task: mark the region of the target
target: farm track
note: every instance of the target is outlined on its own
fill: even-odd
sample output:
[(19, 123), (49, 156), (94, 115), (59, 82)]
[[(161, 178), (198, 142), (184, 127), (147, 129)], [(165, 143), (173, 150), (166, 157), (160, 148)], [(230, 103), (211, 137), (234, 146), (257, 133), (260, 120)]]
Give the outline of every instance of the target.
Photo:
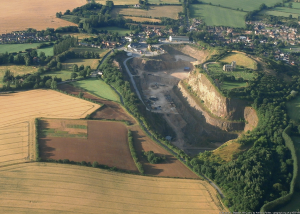
[(2, 192), (6, 197), (0, 196), (0, 210), (9, 210), (21, 212), (40, 213), (52, 213), (56, 212), (65, 213), (71, 211), (75, 213), (173, 213), (218, 213), (223, 210), (215, 203), (216, 197), (216, 191), (204, 181), (197, 180), (149, 177), (117, 173), (104, 170), (78, 166), (47, 163), (27, 163), (1, 168), (0, 169), (0, 174), (4, 175), (0, 181), (2, 188)]

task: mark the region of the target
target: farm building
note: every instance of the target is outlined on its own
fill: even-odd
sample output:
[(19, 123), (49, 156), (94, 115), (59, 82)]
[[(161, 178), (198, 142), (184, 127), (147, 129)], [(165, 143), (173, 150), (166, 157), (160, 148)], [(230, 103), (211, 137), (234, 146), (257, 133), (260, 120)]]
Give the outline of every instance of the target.
[(190, 67), (184, 67), (184, 71), (190, 71)]
[(170, 42), (175, 41), (180, 41), (189, 42), (189, 37), (185, 36), (169, 36), (169, 40)]
[(231, 64), (224, 65), (223, 67), (223, 71), (234, 71), (236, 67), (236, 62), (234, 61), (233, 60)]

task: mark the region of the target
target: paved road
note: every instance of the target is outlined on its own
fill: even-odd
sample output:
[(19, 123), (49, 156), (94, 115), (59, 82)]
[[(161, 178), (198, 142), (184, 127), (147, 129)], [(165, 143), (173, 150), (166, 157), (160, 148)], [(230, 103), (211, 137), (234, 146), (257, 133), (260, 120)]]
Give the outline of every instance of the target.
[(130, 57), (128, 58), (123, 62), (125, 69), (127, 73), (130, 78), (132, 84), (138, 97), (145, 106), (146, 106), (145, 103), (144, 103), (140, 93), (137, 87), (132, 74), (131, 73), (126, 63), (127, 63), (128, 60), (133, 58), (134, 57)]

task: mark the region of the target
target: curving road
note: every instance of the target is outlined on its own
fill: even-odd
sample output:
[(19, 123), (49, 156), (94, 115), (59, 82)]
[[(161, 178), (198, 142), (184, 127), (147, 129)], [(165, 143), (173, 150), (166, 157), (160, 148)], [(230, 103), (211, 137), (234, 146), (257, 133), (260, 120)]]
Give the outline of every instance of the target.
[(130, 57), (128, 58), (123, 62), (125, 69), (127, 73), (130, 78), (132, 84), (138, 97), (145, 106), (146, 106), (142, 99), (141, 95), (139, 91), (133, 78), (133, 76), (130, 71), (126, 63), (127, 63), (128, 60), (133, 58), (135, 57)]

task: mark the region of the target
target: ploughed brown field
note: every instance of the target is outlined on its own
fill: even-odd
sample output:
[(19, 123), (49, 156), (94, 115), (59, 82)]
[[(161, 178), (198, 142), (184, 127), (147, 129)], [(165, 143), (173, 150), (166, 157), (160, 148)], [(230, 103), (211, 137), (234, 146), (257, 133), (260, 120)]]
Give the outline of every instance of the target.
[[(188, 178), (200, 178), (190, 170), (183, 164), (167, 151), (163, 148), (156, 144), (152, 139), (148, 137), (133, 118), (121, 107), (117, 103), (110, 101), (104, 100), (88, 93), (84, 92), (84, 97), (100, 103), (105, 104), (91, 116), (95, 119), (109, 119), (124, 120), (129, 121), (134, 125), (127, 127), (133, 132), (134, 145), (137, 152), (145, 170), (145, 174), (153, 175), (158, 176), (175, 177)], [(148, 163), (146, 159), (142, 155), (142, 150), (147, 151), (152, 151), (159, 155), (165, 155), (166, 159), (165, 163), (156, 164), (152, 164)], [(78, 95), (81, 90), (70, 85), (65, 84), (63, 85), (59, 85), (59, 89), (67, 92), (71, 94)]]
[[(127, 136), (127, 128), (122, 122), (98, 121), (87, 121), (87, 138), (77, 137), (57, 137), (54, 135), (44, 137), (39, 140), (41, 154), (41, 158), (44, 160), (50, 159), (59, 160), (68, 159), (71, 161), (79, 162), (84, 161), (92, 163), (96, 161), (100, 164), (136, 172), (138, 171), (132, 158), (129, 148)], [(60, 126), (62, 120), (58, 119), (44, 119), (40, 121), (40, 130), (45, 130), (50, 128), (48, 127), (57, 127), (56, 130), (65, 130), (63, 126)], [(74, 133), (78, 127), (69, 129), (69, 133)], [(71, 127), (75, 127), (75, 124)]]
[(13, 31), (18, 31), (25, 30), (28, 28), (33, 28), (37, 30), (45, 30), (48, 28), (55, 28), (67, 26), (76, 26), (78, 25), (58, 18), (56, 18), (56, 13), (60, 12), (64, 13), (68, 9), (72, 11), (74, 8), (79, 7), (86, 4), (86, 0), (53, 0), (49, 1), (33, 0), (17, 0), (7, 1), (1, 0), (0, 27), (0, 34), (9, 33)]

